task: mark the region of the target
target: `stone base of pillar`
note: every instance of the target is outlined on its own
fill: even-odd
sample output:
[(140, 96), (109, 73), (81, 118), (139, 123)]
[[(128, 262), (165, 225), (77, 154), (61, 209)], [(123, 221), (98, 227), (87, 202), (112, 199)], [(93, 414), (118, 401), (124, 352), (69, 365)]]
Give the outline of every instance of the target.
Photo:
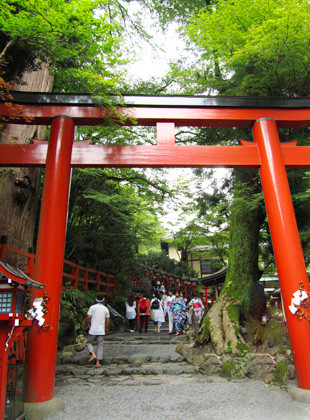
[(65, 405), (64, 401), (60, 398), (54, 398), (48, 401), (36, 403), (24, 403), (24, 410), (26, 414), (28, 420), (48, 419), (54, 416), (59, 413), (65, 409)]
[(297, 401), (299, 402), (306, 403), (310, 404), (310, 390), (308, 390), (296, 387), (290, 387), (288, 391), (292, 399)]

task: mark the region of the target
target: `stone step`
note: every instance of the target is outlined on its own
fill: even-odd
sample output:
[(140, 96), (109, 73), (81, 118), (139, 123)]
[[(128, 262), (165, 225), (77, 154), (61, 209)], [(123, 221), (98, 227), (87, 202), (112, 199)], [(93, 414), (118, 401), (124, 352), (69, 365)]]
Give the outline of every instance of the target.
[(108, 366), (104, 365), (98, 368), (92, 367), (78, 367), (74, 365), (58, 366), (56, 370), (56, 381), (57, 385), (63, 384), (65, 382), (70, 383), (79, 382), (93, 382), (92, 379), (96, 379), (97, 383), (108, 377), (117, 378), (121, 377), (146, 376), (155, 376), (164, 375), (171, 376), (188, 374), (192, 375), (197, 373), (197, 368), (185, 362), (176, 363), (174, 362), (168, 362), (166, 363), (149, 363), (136, 366), (133, 364), (112, 364)]
[[(177, 353), (175, 349), (176, 348), (175, 344), (166, 345), (158, 344), (140, 343), (137, 345), (130, 345), (119, 343), (120, 344), (110, 343), (105, 343), (104, 347), (103, 364), (108, 365), (115, 363), (119, 364), (124, 363), (134, 364), (137, 365), (150, 362), (158, 362), (162, 363), (173, 362), (177, 363), (184, 361), (184, 357)], [(65, 365), (68, 364), (87, 365), (90, 356), (86, 348), (82, 349), (84, 350), (73, 353), (67, 352), (60, 354), (59, 364)]]
[(177, 345), (182, 337), (180, 336), (176, 336), (168, 334), (168, 330), (164, 330), (158, 334), (153, 331), (148, 331), (147, 335), (144, 332), (140, 334), (141, 333), (134, 333), (126, 332), (122, 334), (115, 334), (106, 336), (104, 340), (106, 343), (123, 344), (133, 345), (146, 344), (172, 344)]

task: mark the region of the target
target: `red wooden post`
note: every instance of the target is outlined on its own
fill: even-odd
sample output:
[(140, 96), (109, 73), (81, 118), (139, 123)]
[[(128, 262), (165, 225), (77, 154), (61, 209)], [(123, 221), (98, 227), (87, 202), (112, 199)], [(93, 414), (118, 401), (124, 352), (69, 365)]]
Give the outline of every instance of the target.
[[(68, 201), (71, 172), (71, 156), (75, 124), (70, 118), (59, 116), (54, 119), (52, 123), (46, 163), (46, 169), (37, 244), (37, 250), (35, 270), (35, 280), (46, 285), (45, 289), (50, 299), (48, 306), (48, 311), (45, 316), (46, 324), (52, 326), (44, 332), (36, 324), (30, 329), (27, 356), (27, 372), (26, 401), (31, 402), (43, 402), (53, 399), (54, 390), (60, 301), (62, 287), (63, 267)], [(32, 298), (42, 297), (42, 292), (33, 292)]]
[(72, 273), (74, 276), (74, 281), (73, 285), (74, 289), (77, 289), (78, 287), (79, 271), (79, 265), (77, 265), (73, 268)]
[(166, 287), (166, 283), (167, 277), (166, 275), (163, 275), (162, 279), (163, 283), (163, 286)]
[(83, 275), (84, 281), (84, 290), (87, 294), (88, 290), (88, 272), (86, 266), (84, 269), (84, 277)]
[(168, 280), (169, 282), (169, 290), (173, 289), (172, 288), (172, 281), (173, 283), (175, 279), (174, 276), (170, 276)]
[(110, 276), (111, 275), (107, 274), (106, 281), (106, 297), (109, 297), (109, 282)]
[(187, 290), (187, 288), (188, 284), (189, 284), (187, 280), (184, 280), (184, 284), (183, 282), (184, 286), (184, 292), (186, 300), (188, 299)]
[(6, 259), (5, 258), (6, 244), (0, 244), (0, 259), (2, 260)]
[(8, 338), (10, 332), (12, 328), (2, 326), (0, 329), (0, 350), (1, 348), (0, 355), (0, 388), (1, 392), (0, 405), (0, 418), (3, 419), (5, 418), (5, 401), (6, 391), (7, 377), (8, 355), (8, 348), (6, 348), (6, 342)]
[(283, 161), (276, 123), (273, 119), (265, 118), (255, 122), (253, 129), (254, 138), (258, 146), (261, 160), (261, 166), (260, 171), (270, 229), (285, 312), (299, 388), (310, 389), (310, 360), (309, 356), (310, 342), (310, 327), (306, 319), (300, 319), (288, 310), (294, 293), (299, 290), (301, 281), (309, 294), (309, 284), (293, 206), (285, 168)]
[(100, 273), (101, 272), (97, 271), (96, 276), (96, 290), (99, 291), (100, 289)]
[(196, 282), (192, 281), (191, 286), (193, 290), (193, 293), (195, 293), (197, 285)]

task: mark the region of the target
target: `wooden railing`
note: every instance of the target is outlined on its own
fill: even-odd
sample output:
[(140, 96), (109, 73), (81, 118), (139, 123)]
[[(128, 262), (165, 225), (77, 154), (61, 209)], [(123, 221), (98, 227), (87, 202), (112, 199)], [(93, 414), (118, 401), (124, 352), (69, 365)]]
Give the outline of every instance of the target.
[[(82, 285), (82, 289), (87, 293), (90, 285), (95, 287), (96, 291), (101, 291), (107, 298), (112, 291), (116, 291), (117, 287), (117, 276), (109, 274), (93, 269), (81, 266), (70, 261), (64, 259), (63, 278), (63, 288), (66, 289), (70, 287), (77, 289)], [(35, 258), (35, 254), (23, 251), (5, 244), (0, 244), (0, 260), (5, 261), (6, 253), (12, 253), (21, 256), (25, 258), (23, 271), (31, 278), (34, 279)]]
[[(73, 263), (67, 260), (64, 260), (64, 270), (70, 271), (70, 273), (63, 272), (63, 278), (67, 280), (64, 281), (64, 287), (68, 287), (73, 286), (76, 290), (79, 286), (79, 284), (83, 284), (84, 291), (88, 292), (89, 285), (95, 285), (96, 290), (98, 291), (103, 289), (103, 293), (107, 298), (111, 291), (116, 291), (117, 287), (117, 279), (115, 275), (111, 275), (97, 270), (84, 267)], [(71, 268), (68, 270), (69, 266)]]

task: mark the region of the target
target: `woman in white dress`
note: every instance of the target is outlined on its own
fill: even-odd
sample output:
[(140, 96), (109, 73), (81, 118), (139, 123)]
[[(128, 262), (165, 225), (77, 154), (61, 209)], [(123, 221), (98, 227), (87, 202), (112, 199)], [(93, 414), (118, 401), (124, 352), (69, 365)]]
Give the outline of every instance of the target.
[(126, 308), (126, 317), (128, 321), (129, 327), (129, 331), (131, 332), (135, 332), (134, 329), (134, 323), (136, 316), (136, 302), (134, 296), (135, 295), (130, 295), (126, 303), (125, 302)]
[(158, 293), (156, 293), (154, 298), (151, 301), (151, 309), (154, 315), (155, 331), (156, 332), (160, 333), (160, 329), (162, 325), (165, 321), (164, 313), (161, 301), (160, 301)]

